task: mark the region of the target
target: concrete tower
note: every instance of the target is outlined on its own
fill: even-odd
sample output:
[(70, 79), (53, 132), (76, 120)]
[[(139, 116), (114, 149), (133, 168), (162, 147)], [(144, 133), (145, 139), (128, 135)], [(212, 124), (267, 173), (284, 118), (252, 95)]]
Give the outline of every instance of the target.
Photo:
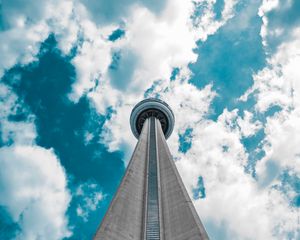
[(135, 106), (131, 113), (130, 122), (131, 128), (133, 133), (138, 140), (136, 147), (118, 190), (114, 197), (106, 214), (94, 238), (96, 240), (204, 240), (209, 239), (207, 234), (198, 216), (185, 188), (174, 163), (170, 152), (167, 145), (166, 140), (172, 133), (175, 119), (172, 111), (166, 103), (160, 100), (151, 98), (142, 101)]

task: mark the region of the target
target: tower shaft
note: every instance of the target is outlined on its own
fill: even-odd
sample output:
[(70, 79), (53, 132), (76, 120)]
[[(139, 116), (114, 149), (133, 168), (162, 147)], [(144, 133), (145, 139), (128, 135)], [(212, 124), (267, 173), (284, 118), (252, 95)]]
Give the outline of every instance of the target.
[(167, 145), (165, 137), (159, 120), (152, 116), (146, 119), (139, 137), (137, 145), (118, 190), (94, 238), (96, 240), (204, 240), (208, 239), (206, 232), (197, 214), (180, 177)]

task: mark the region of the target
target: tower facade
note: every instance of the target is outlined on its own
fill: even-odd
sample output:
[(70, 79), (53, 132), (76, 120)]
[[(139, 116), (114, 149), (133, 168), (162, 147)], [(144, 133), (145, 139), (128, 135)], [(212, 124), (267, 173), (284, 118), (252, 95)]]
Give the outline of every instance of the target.
[(130, 119), (130, 123), (133, 134), (139, 139), (124, 176), (117, 192), (114, 197), (104, 218), (94, 238), (96, 240), (204, 240), (209, 239), (207, 234), (196, 212), (192, 202), (184, 186), (167, 145), (166, 140), (172, 133), (175, 121), (173, 113), (169, 106), (164, 102), (160, 100), (151, 98), (142, 101), (136, 105), (132, 111)]

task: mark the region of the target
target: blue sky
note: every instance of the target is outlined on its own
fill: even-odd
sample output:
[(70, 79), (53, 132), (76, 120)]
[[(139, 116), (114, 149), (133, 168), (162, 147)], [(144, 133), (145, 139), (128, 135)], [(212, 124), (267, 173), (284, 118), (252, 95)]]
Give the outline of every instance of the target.
[(91, 239), (103, 217), (125, 170), (136, 142), (129, 128), (129, 115), (133, 106), (145, 97), (157, 97), (167, 101), (175, 113), (176, 125), (168, 143), (180, 174), (211, 239), (299, 239), (300, 175), (300, 124), (300, 70), (300, 22), (298, 1), (265, 0), (261, 1), (215, 0), (114, 1), (56, 0), (37, 1), (1, 0), (0, 6), (0, 239)]

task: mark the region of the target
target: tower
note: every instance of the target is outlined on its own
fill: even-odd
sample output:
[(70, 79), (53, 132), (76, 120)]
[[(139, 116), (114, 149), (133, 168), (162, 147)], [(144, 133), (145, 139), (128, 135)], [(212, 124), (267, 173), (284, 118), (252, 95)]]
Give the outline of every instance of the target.
[(124, 176), (119, 187), (99, 228), (96, 233), (94, 240), (204, 240), (209, 239), (207, 234), (199, 218), (184, 186), (167, 145), (166, 140), (172, 133), (175, 121), (173, 112), (169, 106), (161, 100), (150, 98), (139, 102), (133, 109), (131, 113), (130, 120), (131, 129), (138, 142)]

